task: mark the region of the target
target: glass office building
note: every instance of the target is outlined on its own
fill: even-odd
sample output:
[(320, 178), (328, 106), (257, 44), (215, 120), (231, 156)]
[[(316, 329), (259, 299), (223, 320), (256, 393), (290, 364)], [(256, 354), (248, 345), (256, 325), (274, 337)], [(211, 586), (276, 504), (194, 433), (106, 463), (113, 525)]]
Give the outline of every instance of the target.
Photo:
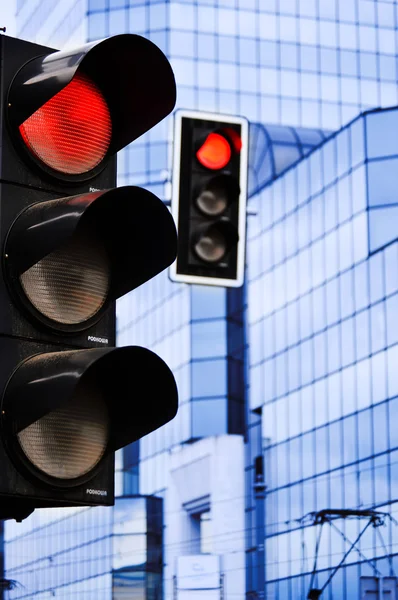
[[(375, 508), (397, 515), (397, 355), (398, 252), (395, 207), (397, 145), (394, 133), (398, 120), (398, 110), (371, 112), (355, 120), (263, 190), (256, 199), (258, 218), (249, 220), (248, 265), (248, 317), (250, 365), (250, 408), (260, 421), (267, 490), (265, 505), (267, 598), (297, 599), (306, 597), (315, 553), (316, 528), (299, 521), (308, 513), (330, 508), (362, 509)], [(360, 541), (361, 556), (354, 552), (348, 556), (348, 567), (338, 571), (325, 593), (327, 598), (359, 598), (359, 577), (374, 574), (363, 556), (376, 561), (375, 565), (384, 576), (391, 574), (386, 555), (397, 553), (398, 529), (389, 523), (383, 533), (384, 545), (374, 529), (369, 530)], [(335, 530), (325, 527), (319, 551), (317, 587), (321, 587), (350, 546)], [(348, 540), (355, 541), (362, 524), (356, 520), (346, 520), (339, 524)]]
[(16, 37), (54, 48), (62, 48), (83, 44), (86, 40), (86, 0), (80, 0), (31, 0), (15, 0), (16, 8)]
[[(250, 120), (249, 202), (246, 286), (240, 290), (181, 285), (162, 274), (118, 303), (118, 343), (147, 345), (165, 359), (177, 377), (181, 410), (174, 421), (118, 456), (118, 495), (139, 493), (163, 500), (163, 599), (170, 600), (189, 588), (181, 557), (208, 555), (217, 560), (204, 568), (216, 573), (223, 585), (210, 591), (229, 600), (264, 597), (270, 600), (300, 600), (306, 597), (315, 550), (316, 528), (299, 521), (307, 512), (329, 508), (381, 507), (394, 513), (394, 432), (395, 360), (395, 294), (398, 290), (394, 199), (397, 147), (394, 136), (398, 113), (389, 109), (357, 117), (364, 110), (397, 105), (397, 5), (386, 0), (76, 0), (18, 0), (17, 32), (23, 38), (60, 48), (128, 31), (151, 38), (171, 59), (178, 85), (177, 107), (243, 115)], [(142, 185), (166, 200), (170, 197), (171, 116), (119, 155), (118, 183)], [(46, 511), (45, 516), (33, 516), (21, 525), (7, 524), (5, 550), (7, 575), (16, 579), (27, 567), (48, 559), (47, 522), (53, 529), (59, 516)], [(383, 530), (385, 549), (373, 530), (362, 539), (361, 554), (349, 554), (348, 567), (339, 571), (324, 594), (329, 600), (359, 598), (359, 576), (374, 574), (362, 557), (376, 559), (383, 575), (392, 574), (384, 558), (395, 549), (394, 527)], [(110, 523), (112, 511), (93, 509), (71, 516), (61, 552), (92, 565), (97, 560), (86, 546), (77, 550), (78, 530), (92, 527), (92, 521)], [(70, 571), (68, 583), (107, 599), (118, 599), (112, 583), (112, 562), (101, 569)], [(324, 529), (318, 563), (320, 588), (347, 550), (347, 542)], [(65, 581), (59, 573), (41, 588), (34, 578), (24, 580), (27, 586), (10, 592), (10, 598), (60, 595)], [(353, 542), (359, 530), (357, 521), (343, 521), (344, 535)], [(267, 488), (264, 499), (252, 486), (263, 473)], [(29, 539), (35, 540), (35, 559), (23, 548)]]
[(55, 509), (51, 511), (37, 511), (31, 519), (19, 525), (14, 538), (6, 543), (7, 563), (7, 577), (18, 583), (11, 597), (24, 598), (36, 597), (45, 598), (54, 597), (69, 600), (73, 598), (88, 600), (121, 600), (127, 598), (146, 598), (156, 600), (162, 597), (162, 499), (150, 497), (128, 497), (119, 498), (112, 511), (104, 507), (80, 509)]

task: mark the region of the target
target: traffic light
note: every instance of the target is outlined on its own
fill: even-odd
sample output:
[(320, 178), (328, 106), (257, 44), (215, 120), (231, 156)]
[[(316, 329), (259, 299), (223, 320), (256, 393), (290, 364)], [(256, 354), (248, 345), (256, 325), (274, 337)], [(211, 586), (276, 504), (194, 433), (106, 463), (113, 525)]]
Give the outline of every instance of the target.
[(174, 75), (166, 57), (153, 43), (137, 35), (125, 34), (64, 52), (0, 35), (1, 74), (0, 101), (0, 239), (2, 251), (2, 270), (0, 280), (0, 518), (23, 519), (38, 507), (114, 504), (114, 452), (168, 422), (176, 415), (178, 401), (175, 380), (168, 366), (152, 351), (138, 346), (115, 348), (115, 300), (169, 267), (177, 252), (177, 237), (173, 218), (161, 200), (145, 189), (133, 186), (116, 188), (116, 152), (161, 121), (174, 108), (176, 93)]
[(190, 111), (177, 111), (175, 115), (172, 188), (172, 212), (178, 229), (178, 248), (177, 259), (170, 268), (169, 274), (172, 281), (229, 287), (238, 287), (243, 284), (245, 253), (248, 152), (248, 124), (245, 118)]

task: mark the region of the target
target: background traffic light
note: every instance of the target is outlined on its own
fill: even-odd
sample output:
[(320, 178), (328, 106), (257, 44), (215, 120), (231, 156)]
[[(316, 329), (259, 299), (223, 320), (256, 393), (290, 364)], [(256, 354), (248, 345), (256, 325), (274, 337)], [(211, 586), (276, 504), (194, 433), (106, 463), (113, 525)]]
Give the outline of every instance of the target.
[(231, 287), (238, 287), (243, 284), (245, 252), (248, 145), (248, 123), (244, 118), (189, 111), (178, 111), (175, 115), (172, 192), (172, 211), (178, 230), (178, 250), (177, 259), (170, 269), (170, 278), (174, 281)]
[(115, 300), (159, 273), (176, 258), (177, 240), (174, 222), (163, 202), (147, 190), (132, 186), (116, 188), (116, 152), (163, 119), (174, 108), (176, 92), (173, 73), (165, 56), (154, 44), (139, 36), (125, 34), (64, 53), (6, 36), (0, 36), (2, 72), (0, 104), (0, 239), (2, 251), (2, 270), (0, 282), (0, 518), (23, 519), (38, 507), (108, 504), (114, 503), (114, 452), (174, 418), (178, 406), (175, 379), (166, 364), (154, 353), (142, 347), (115, 348)]

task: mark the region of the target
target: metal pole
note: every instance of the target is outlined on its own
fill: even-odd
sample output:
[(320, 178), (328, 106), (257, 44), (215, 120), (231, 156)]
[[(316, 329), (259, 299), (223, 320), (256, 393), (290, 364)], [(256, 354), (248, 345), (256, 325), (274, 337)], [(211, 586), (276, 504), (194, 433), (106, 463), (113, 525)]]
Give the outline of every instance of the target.
[(257, 590), (259, 599), (265, 599), (265, 538), (264, 540), (265, 532), (265, 484), (257, 481), (254, 487), (255, 497), (256, 530), (256, 538), (257, 580)]
[(257, 575), (257, 594), (259, 599), (265, 599), (265, 511), (265, 502), (266, 486), (264, 480), (264, 460), (262, 454), (255, 458), (254, 487), (255, 508), (256, 522), (256, 557), (257, 563), (256, 567)]

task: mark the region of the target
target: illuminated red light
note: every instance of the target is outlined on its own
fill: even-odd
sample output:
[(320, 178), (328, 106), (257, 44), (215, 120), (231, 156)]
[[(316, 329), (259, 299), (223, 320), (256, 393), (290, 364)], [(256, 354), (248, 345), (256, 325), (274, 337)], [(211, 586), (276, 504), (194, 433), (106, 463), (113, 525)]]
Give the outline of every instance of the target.
[(106, 155), (110, 144), (112, 123), (108, 106), (101, 92), (95, 84), (85, 75), (78, 73), (69, 84), (49, 100), (20, 125), (19, 129), (24, 142), (33, 154), (45, 164), (55, 170), (65, 174), (76, 175), (86, 173), (98, 165)]
[(228, 136), (234, 148), (235, 152), (239, 153), (241, 151), (242, 147), (242, 140), (239, 134), (232, 128), (226, 128), (224, 131)]
[(231, 147), (227, 139), (219, 133), (210, 133), (207, 137), (205, 141), (196, 153), (196, 156), (201, 165), (212, 170), (217, 170), (226, 166), (230, 160), (231, 156)]

